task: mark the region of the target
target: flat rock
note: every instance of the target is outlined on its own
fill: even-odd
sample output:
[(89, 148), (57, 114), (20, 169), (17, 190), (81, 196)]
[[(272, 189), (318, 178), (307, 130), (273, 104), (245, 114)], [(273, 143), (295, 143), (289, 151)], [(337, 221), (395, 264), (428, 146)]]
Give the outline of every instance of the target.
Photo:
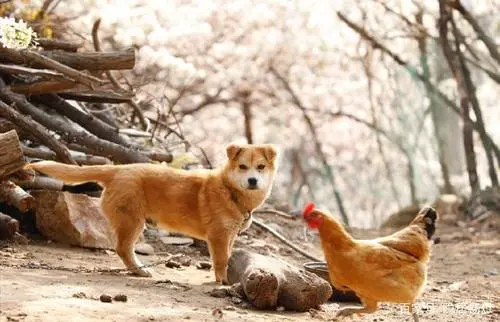
[(137, 243), (135, 246), (135, 253), (143, 255), (153, 255), (154, 253), (154, 249), (150, 244), (144, 243)]
[(189, 245), (193, 244), (194, 240), (192, 238), (186, 237), (180, 237), (168, 236), (166, 237), (162, 237), (160, 238), (163, 243), (167, 245)]
[(106, 217), (101, 213), (99, 198), (90, 197), (84, 194), (73, 194), (68, 192), (52, 191), (33, 191), (30, 193), (35, 197), (36, 221), (37, 229), (47, 238), (62, 243), (77, 246), (92, 248), (113, 249), (115, 244), (114, 234), (110, 225)]

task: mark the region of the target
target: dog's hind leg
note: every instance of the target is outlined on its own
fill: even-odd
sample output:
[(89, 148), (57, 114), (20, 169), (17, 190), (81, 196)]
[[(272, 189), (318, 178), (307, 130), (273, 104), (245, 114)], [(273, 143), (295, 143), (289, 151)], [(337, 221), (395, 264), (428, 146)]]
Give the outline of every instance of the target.
[(151, 277), (152, 275), (151, 270), (144, 267), (135, 254), (134, 250), (134, 246), (137, 240), (144, 228), (145, 221), (145, 217), (140, 206), (130, 201), (134, 198), (121, 198), (122, 203), (115, 201), (112, 203), (106, 203), (106, 200), (103, 200), (103, 209), (115, 231), (116, 241), (116, 251), (128, 269), (135, 275), (143, 277)]

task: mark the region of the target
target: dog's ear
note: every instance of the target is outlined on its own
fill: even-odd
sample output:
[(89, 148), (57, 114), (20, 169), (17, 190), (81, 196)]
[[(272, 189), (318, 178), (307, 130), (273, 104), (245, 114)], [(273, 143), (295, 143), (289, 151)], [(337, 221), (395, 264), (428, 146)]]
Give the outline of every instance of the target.
[(265, 157), (268, 161), (269, 162), (274, 162), (275, 159), (278, 154), (278, 150), (276, 146), (272, 144), (267, 144), (263, 145), (263, 152)]
[(242, 150), (242, 147), (236, 144), (231, 144), (227, 146), (226, 150), (228, 159), (231, 160), (235, 159), (239, 154)]

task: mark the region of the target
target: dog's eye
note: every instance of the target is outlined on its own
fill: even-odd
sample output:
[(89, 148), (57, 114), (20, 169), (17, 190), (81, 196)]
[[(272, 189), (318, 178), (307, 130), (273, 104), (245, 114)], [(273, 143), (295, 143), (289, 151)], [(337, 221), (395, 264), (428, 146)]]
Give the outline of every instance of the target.
[(265, 165), (261, 164), (257, 166), (258, 171), (259, 170), (263, 170), (265, 167)]
[(246, 165), (242, 164), (240, 164), (239, 167), (239, 169), (243, 170), (247, 170), (248, 168)]

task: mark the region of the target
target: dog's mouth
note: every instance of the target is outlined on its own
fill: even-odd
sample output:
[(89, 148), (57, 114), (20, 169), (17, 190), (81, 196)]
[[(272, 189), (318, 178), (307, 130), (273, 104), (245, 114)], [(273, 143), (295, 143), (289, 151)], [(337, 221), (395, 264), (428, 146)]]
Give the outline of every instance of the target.
[(259, 186), (255, 186), (251, 185), (253, 186), (247, 186), (247, 190), (259, 190), (258, 187)]

